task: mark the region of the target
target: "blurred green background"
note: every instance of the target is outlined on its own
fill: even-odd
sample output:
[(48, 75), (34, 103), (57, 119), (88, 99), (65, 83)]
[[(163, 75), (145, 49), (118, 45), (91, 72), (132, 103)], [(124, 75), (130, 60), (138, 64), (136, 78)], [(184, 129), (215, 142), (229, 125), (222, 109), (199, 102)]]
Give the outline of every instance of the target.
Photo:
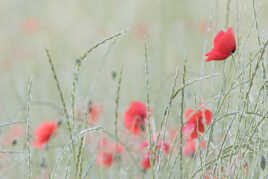
[[(23, 119), (23, 112), (26, 101), (25, 92), (27, 80), (32, 78), (33, 84), (32, 92), (33, 104), (31, 110), (32, 127), (38, 125), (41, 121), (61, 117), (53, 107), (38, 104), (38, 102), (49, 102), (60, 106), (60, 102), (53, 77), (49, 68), (48, 61), (44, 49), (48, 47), (54, 60), (57, 72), (64, 90), (64, 94), (69, 107), (70, 103), (74, 61), (79, 57), (89, 48), (97, 42), (118, 32), (127, 30), (126, 34), (116, 41), (111, 41), (90, 54), (82, 68), (78, 93), (78, 105), (86, 103), (90, 99), (104, 106), (104, 112), (101, 123), (105, 125), (113, 123), (114, 103), (118, 76), (113, 80), (112, 73), (118, 73), (122, 64), (123, 68), (123, 79), (120, 100), (120, 117), (122, 117), (130, 102), (134, 100), (145, 100), (144, 46), (147, 42), (148, 47), (150, 78), (150, 91), (152, 107), (155, 119), (160, 118), (164, 106), (167, 102), (169, 93), (177, 65), (181, 74), (185, 58), (187, 61), (187, 79), (216, 72), (217, 64), (205, 62), (204, 54), (212, 48), (214, 35), (220, 30), (225, 28), (226, 22), (226, 1), (222, 0), (108, 0), (89, 1), (75, 0), (56, 1), (52, 0), (41, 1), (31, 0), (26, 1), (16, 0), (0, 0), (0, 122)], [(243, 39), (250, 30), (254, 34), (245, 46), (249, 48), (256, 46), (256, 34), (254, 26), (252, 0), (231, 0), (229, 19), (229, 25), (234, 27), (237, 40)], [(197, 84), (187, 91), (186, 105), (192, 106), (206, 100), (215, 95), (214, 88), (218, 87), (215, 80), (209, 82), (205, 81)], [(268, 12), (264, 12), (268, 7), (268, 0), (256, 1), (257, 17), (262, 34), (268, 29)]]

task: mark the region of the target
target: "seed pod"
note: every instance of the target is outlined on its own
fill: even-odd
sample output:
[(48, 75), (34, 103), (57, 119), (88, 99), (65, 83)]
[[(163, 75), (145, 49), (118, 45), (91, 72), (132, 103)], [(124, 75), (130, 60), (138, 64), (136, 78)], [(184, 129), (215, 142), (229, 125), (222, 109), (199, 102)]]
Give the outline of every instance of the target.
[(112, 79), (115, 79), (117, 75), (118, 74), (114, 71), (112, 71)]
[(266, 160), (264, 156), (262, 155), (260, 163), (260, 165), (263, 171), (265, 169), (266, 165)]
[(14, 139), (12, 142), (12, 146), (15, 146), (17, 143), (17, 139)]
[(88, 112), (91, 113), (92, 109), (92, 101), (90, 99), (88, 102), (88, 106), (87, 109), (88, 107)]
[(141, 122), (140, 124), (139, 122), (139, 126), (142, 131), (145, 131), (145, 124)]
[(62, 120), (58, 120), (57, 122), (57, 126), (60, 127), (62, 123)]
[(40, 165), (41, 168), (47, 168), (47, 166), (45, 158), (42, 158), (42, 161)]

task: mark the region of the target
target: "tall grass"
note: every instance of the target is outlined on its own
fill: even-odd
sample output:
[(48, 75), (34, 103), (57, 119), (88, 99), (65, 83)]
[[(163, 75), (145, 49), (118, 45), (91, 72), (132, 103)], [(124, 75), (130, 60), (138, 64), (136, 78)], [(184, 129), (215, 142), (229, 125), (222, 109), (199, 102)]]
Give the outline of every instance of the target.
[[(251, 0), (250, 7), (246, 6), (248, 11), (252, 12), (251, 17), (246, 27), (241, 27), (241, 20), (246, 20), (240, 14), (242, 1), (237, 0), (227, 0), (223, 2), (216, 1), (212, 3), (214, 9), (219, 9), (223, 3), (224, 13), (209, 17), (211, 21), (218, 20), (214, 23), (208, 21), (208, 26), (213, 23), (218, 28), (212, 32), (206, 32), (207, 46), (213, 46), (213, 37), (219, 30), (234, 26), (237, 43), (237, 51), (225, 61), (204, 63), (203, 55), (193, 61), (191, 54), (187, 53), (185, 60), (176, 59), (176, 67), (170, 68), (169, 75), (165, 76), (169, 58), (168, 40), (164, 38), (170, 34), (160, 34), (164, 44), (157, 45), (148, 42), (148, 37), (142, 41), (142, 59), (136, 59), (130, 65), (122, 61), (100, 65), (105, 69), (95, 73), (107, 74), (113, 71), (113, 75), (109, 80), (103, 79), (104, 83), (110, 85), (107, 89), (93, 90), (101, 80), (95, 79), (96, 84), (90, 83), (83, 84), (86, 75), (87, 67), (93, 65), (106, 44), (113, 44), (118, 40), (117, 47), (122, 54), (126, 49), (118, 44), (133, 43), (130, 37), (131, 30), (117, 33), (99, 41), (73, 62), (73, 70), (60, 71), (61, 67), (48, 49), (44, 49), (48, 60), (48, 67), (51, 72), (49, 77), (55, 82), (52, 88), (56, 90), (52, 102), (48, 101), (36, 100), (35, 81), (31, 79), (27, 84), (25, 101), (18, 113), (25, 112), (24, 116), (19, 115), (11, 121), (4, 121), (0, 123), (0, 128), (7, 134), (9, 128), (17, 124), (25, 126), (25, 143), (7, 147), (0, 143), (0, 154), (8, 158), (9, 163), (0, 167), (1, 178), (14, 178), (19, 177), (22, 170), (26, 178), (84, 178), (195, 178), (266, 178), (268, 174), (266, 165), (268, 141), (266, 132), (268, 115), (267, 102), (267, 51), (268, 41), (262, 30), (262, 20), (259, 14), (261, 8), (255, 0)], [(196, 152), (190, 156), (184, 155), (184, 148), (187, 143), (184, 137), (183, 130), (186, 123), (185, 114), (190, 107), (196, 112), (207, 106), (213, 113), (213, 119), (210, 125), (206, 125), (205, 133), (197, 138)], [(43, 111), (54, 108), (57, 117), (63, 124), (52, 138), (44, 150), (39, 150), (32, 147), (31, 142), (35, 136), (34, 129), (38, 119), (33, 118), (32, 112), (37, 106), (41, 117)], [(130, 102), (136, 100), (143, 101), (146, 106), (147, 119), (145, 128), (141, 135), (135, 136), (125, 129), (124, 114)], [(119, 144), (124, 150), (122, 155), (113, 151), (113, 160), (111, 168), (99, 165), (99, 156), (102, 138), (108, 138), (110, 142), (114, 143), (116, 150)], [(111, 101), (103, 102), (105, 111), (102, 117), (102, 122), (95, 124), (89, 122), (92, 116), (91, 106), (98, 98), (79, 89), (84, 84), (90, 93), (99, 93), (100, 98), (111, 95)], [(170, 19), (166, 14), (167, 2), (161, 4), (165, 6), (161, 10), (161, 24), (166, 25)], [(141, 166), (146, 152), (150, 154), (149, 159), (151, 166), (148, 170)], [(169, 151), (166, 156), (164, 145), (159, 145), (158, 141), (169, 142)], [(140, 152), (140, 143), (148, 141), (148, 147)], [(10, 173), (9, 168), (19, 167), (17, 173)], [(177, 130), (173, 140), (171, 140), (173, 128)], [(156, 55), (162, 56), (161, 62), (157, 61)], [(142, 69), (135, 61), (141, 61)], [(205, 147), (201, 146), (202, 141), (206, 141)], [(156, 85), (160, 85), (161, 90), (156, 89)], [(41, 159), (46, 163), (40, 166)], [(160, 31), (169, 28), (163, 26)], [(204, 71), (199, 72), (200, 65)], [(64, 74), (69, 77), (60, 77)], [(138, 95), (132, 94), (134, 90)], [(165, 83), (160, 82), (164, 79)]]

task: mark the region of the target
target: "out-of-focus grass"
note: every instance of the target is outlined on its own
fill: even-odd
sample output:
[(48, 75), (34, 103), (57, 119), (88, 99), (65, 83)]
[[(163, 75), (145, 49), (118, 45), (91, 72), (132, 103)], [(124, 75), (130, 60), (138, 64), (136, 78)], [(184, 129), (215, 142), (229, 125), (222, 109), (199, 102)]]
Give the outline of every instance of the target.
[[(49, 48), (53, 58), (69, 109), (71, 109), (71, 96), (73, 76), (73, 66), (76, 59), (95, 43), (119, 31), (127, 30), (126, 34), (117, 40), (107, 43), (89, 55), (81, 70), (77, 95), (77, 106), (87, 103), (88, 98), (103, 105), (105, 109), (100, 122), (107, 130), (113, 131), (115, 100), (117, 85), (117, 79), (112, 79), (112, 72), (116, 72), (118, 77), (121, 64), (124, 69), (120, 94), (119, 119), (119, 127), (123, 127), (123, 115), (130, 102), (134, 100), (146, 101), (146, 93), (144, 63), (144, 44), (148, 43), (150, 90), (150, 101), (153, 112), (153, 117), (159, 130), (163, 110), (168, 101), (169, 92), (172, 85), (176, 66), (179, 68), (179, 77), (181, 77), (185, 58), (187, 59), (187, 81), (205, 75), (222, 72), (222, 63), (205, 63), (204, 54), (211, 49), (214, 36), (219, 30), (224, 28), (226, 21), (226, 1), (214, 0), (207, 1), (201, 0), (180, 1), (176, 0), (165, 1), (141, 0), (109, 1), (105, 0), (95, 1), (36, 1), (2, 0), (0, 6), (0, 123), (25, 119), (25, 108), (27, 103), (26, 88), (28, 79), (32, 78), (32, 103), (30, 111), (31, 120), (30, 133), (34, 135), (34, 127), (41, 123), (41, 121), (65, 117), (60, 115), (54, 106), (48, 105), (43, 105), (39, 103), (52, 103), (62, 109), (53, 77), (52, 77), (44, 49)], [(251, 0), (231, 0), (229, 25), (234, 27), (236, 36), (239, 43), (237, 55), (226, 62), (226, 74), (227, 82), (234, 80), (238, 73), (243, 70), (253, 54), (259, 49)], [(223, 81), (216, 79), (210, 79), (194, 84), (185, 90), (185, 107), (193, 107), (204, 101), (212, 100), (211, 108), (216, 110), (217, 100), (213, 98), (222, 90), (228, 90), (228, 83), (225, 89), (222, 88)], [(267, 37), (266, 31), (268, 27), (267, 15), (268, 1), (256, 1), (257, 18), (262, 39)], [(23, 171), (24, 155), (16, 154), (4, 160), (11, 164), (5, 175), (11, 178), (17, 178)], [(241, 100), (240, 96), (244, 92), (242, 88), (232, 91), (235, 95), (228, 97), (228, 104), (224, 104), (222, 114), (232, 111), (240, 110)], [(46, 172), (37, 167), (43, 155), (40, 151), (34, 149), (32, 156), (36, 157), (33, 161), (33, 174)], [(226, 130), (230, 120), (217, 122), (214, 131), (214, 136), (222, 136)], [(168, 124), (179, 126), (177, 100), (172, 108)], [(112, 170), (96, 169), (97, 173), (90, 176), (100, 177), (117, 176)], [(64, 144), (65, 135), (60, 132), (52, 145), (55, 146)], [(249, 99), (253, 102), (258, 96), (258, 87), (254, 86)], [(2, 139), (10, 127), (0, 128)], [(186, 159), (186, 165), (190, 162), (189, 169), (196, 169), (190, 159)], [(54, 153), (49, 151), (50, 164), (53, 165)], [(19, 141), (19, 145), (12, 149), (20, 150), (23, 146), (23, 140)], [(257, 85), (262, 83), (261, 74), (257, 74)], [(238, 80), (242, 81), (248, 79), (246, 73)], [(83, 160), (92, 161), (91, 157), (93, 152)], [(17, 173), (11, 172), (15, 168), (19, 168)], [(182, 84), (181, 78), (179, 78), (178, 87)], [(59, 175), (61, 177), (66, 171), (62, 171)], [(254, 158), (257, 164), (260, 158)], [(193, 172), (186, 169), (188, 174)], [(249, 32), (249, 39), (245, 40)], [(268, 124), (263, 123), (263, 128)], [(126, 178), (135, 174), (131, 173)], [(237, 131), (233, 131), (234, 136)]]

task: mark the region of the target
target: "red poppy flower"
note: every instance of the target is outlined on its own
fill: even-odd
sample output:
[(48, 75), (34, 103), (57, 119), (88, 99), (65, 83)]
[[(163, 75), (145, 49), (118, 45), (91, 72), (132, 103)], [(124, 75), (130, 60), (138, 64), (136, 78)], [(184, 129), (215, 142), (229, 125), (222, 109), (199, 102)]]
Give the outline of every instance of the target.
[(146, 105), (139, 101), (133, 101), (130, 106), (126, 112), (125, 113), (125, 124), (126, 128), (130, 131), (135, 135), (141, 134), (140, 133), (140, 132), (145, 130), (145, 121), (147, 118), (147, 109)]
[(99, 151), (100, 151), (97, 158), (97, 162), (99, 166), (105, 166), (109, 168), (112, 164), (114, 160), (115, 161), (120, 158), (124, 151), (124, 149), (122, 145), (118, 143), (113, 143), (109, 141), (106, 137), (103, 137), (99, 144)]
[(100, 166), (105, 166), (109, 168), (111, 167), (113, 160), (113, 154), (110, 152), (100, 152), (97, 157), (97, 164)]
[[(141, 148), (142, 150), (147, 149), (142, 162), (142, 166), (144, 169), (148, 169), (151, 168), (150, 158), (150, 154), (152, 153), (148, 152), (149, 143), (146, 141), (141, 144)], [(163, 150), (165, 154), (168, 154), (170, 147), (170, 145), (166, 142), (161, 141), (161, 139), (159, 139), (157, 146), (156, 146), (158, 150), (162, 148), (160, 147), (163, 147)], [(156, 159), (159, 159), (159, 156), (156, 156)], [(154, 138), (153, 140), (152, 138), (153, 142), (154, 144), (155, 142)], [(151, 152), (154, 154), (154, 151)]]
[[(142, 163), (142, 167), (145, 169), (147, 169), (151, 168), (150, 157), (150, 152), (146, 152), (143, 159)], [(167, 154), (168, 154), (170, 146), (167, 142), (162, 142), (160, 139), (157, 145), (158, 150), (159, 149), (162, 147), (163, 147), (164, 153)], [(144, 150), (146, 148), (148, 149), (149, 144), (148, 144), (147, 140), (146, 142), (142, 143), (141, 148), (142, 149)], [(160, 156), (156, 156), (156, 159), (160, 158), (158, 157)], [(151, 152), (154, 153), (154, 151)]]
[[(157, 145), (157, 148), (160, 149), (161, 149), (162, 146), (164, 150), (165, 155), (166, 154), (168, 154), (170, 146), (167, 142), (160, 141), (162, 140), (160, 138), (159, 141)], [(143, 148), (141, 149), (144, 149), (148, 147), (149, 145), (150, 144), (146, 141), (147, 142), (142, 143), (141, 147)], [(153, 142), (154, 144), (154, 141)]]
[(186, 123), (183, 128), (183, 133), (185, 138), (189, 138), (194, 139), (198, 137), (199, 133), (204, 133), (205, 131), (205, 127), (203, 121), (204, 117), (205, 119), (206, 125), (209, 125), (211, 122), (213, 115), (212, 113), (209, 109), (203, 108), (196, 113), (195, 114), (193, 109), (189, 109), (186, 111), (185, 118), (186, 119), (190, 118)]
[(150, 153), (148, 153), (150, 152), (146, 153), (142, 162), (142, 166), (144, 169), (148, 169), (151, 168), (150, 157)]
[(48, 143), (52, 135), (56, 134), (57, 128), (57, 122), (55, 121), (51, 122), (47, 121), (45, 121), (35, 130), (35, 134), (36, 138), (34, 142), (33, 141), (33, 146), (39, 148), (43, 149), (44, 148), (46, 143)]
[(225, 32), (221, 30), (216, 36), (214, 40), (214, 48), (208, 53), (205, 55), (209, 58), (206, 59), (207, 63), (208, 61), (217, 60), (223, 60), (227, 58), (233, 53), (235, 52), (236, 48), (236, 42), (234, 34), (233, 29), (234, 28), (230, 27), (227, 32)]
[(96, 124), (94, 123), (98, 122), (98, 120), (103, 111), (103, 107), (102, 106), (95, 103), (92, 103), (90, 107), (90, 121), (92, 124)]
[(103, 137), (100, 143), (100, 150), (104, 151), (108, 151), (110, 152), (122, 154), (124, 151), (124, 147), (119, 143), (113, 143), (109, 141), (106, 137)]

